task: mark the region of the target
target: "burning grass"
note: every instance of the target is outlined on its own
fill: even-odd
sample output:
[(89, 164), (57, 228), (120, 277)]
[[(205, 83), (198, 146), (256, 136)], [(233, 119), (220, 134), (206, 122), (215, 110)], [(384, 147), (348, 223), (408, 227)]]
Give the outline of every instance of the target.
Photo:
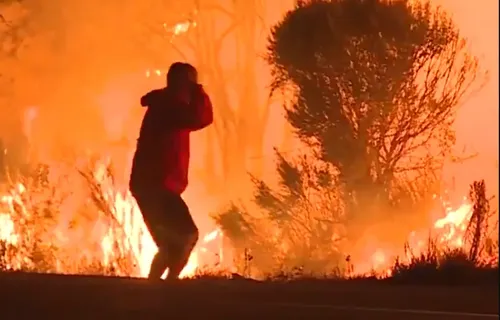
[[(324, 250), (318, 251), (313, 250), (317, 234), (305, 227), (300, 234), (300, 238), (293, 239), (273, 236), (271, 231), (260, 228), (266, 218), (253, 216), (246, 210), (233, 206), (217, 219), (240, 252), (239, 260), (240, 272), (256, 276), (254, 270), (266, 270), (258, 276), (265, 279), (285, 280), (310, 279), (354, 279), (363, 278), (392, 279), (397, 282), (435, 282), (452, 283), (469, 282), (496, 283), (498, 266), (498, 215), (489, 208), (490, 200), (486, 196), (486, 187), (483, 180), (471, 184), (469, 197), (464, 197), (461, 202), (454, 205), (440, 197), (434, 197), (437, 205), (429, 216), (433, 217), (427, 227), (408, 232), (405, 245), (395, 245), (377, 241), (376, 235), (372, 235), (373, 243), (365, 250), (350, 246), (339, 237), (335, 238), (338, 242), (330, 241), (331, 246), (323, 245)], [(320, 263), (320, 269), (311, 268), (311, 263), (328, 261), (337, 263), (326, 266)], [(282, 225), (269, 223), (280, 233)], [(279, 211), (284, 208), (275, 206), (270, 209)], [(310, 216), (308, 223), (315, 220), (317, 216)], [(290, 214), (291, 218), (295, 219), (296, 215)], [(346, 255), (354, 250), (354, 255)], [(303, 239), (299, 243), (292, 241)], [(267, 216), (271, 221), (274, 216)], [(308, 246), (309, 251), (302, 250)], [(279, 202), (273, 197), (275, 204)], [(343, 261), (339, 261), (343, 255)]]
[[(148, 274), (150, 262), (157, 249), (145, 226), (134, 199), (129, 192), (121, 192), (118, 183), (114, 178), (112, 166), (107, 162), (94, 159), (78, 165), (76, 170), (71, 166), (60, 165), (40, 166), (32, 172), (2, 185), (0, 204), (0, 270), (16, 270), (70, 274), (82, 274), (132, 276), (142, 277)], [(206, 245), (220, 238), (220, 232), (214, 229), (203, 237), (188, 263), (181, 276), (194, 276), (203, 265), (198, 259), (207, 252)], [(211, 268), (217, 270), (217, 263)]]
[[(497, 225), (490, 225), (492, 214), (486, 194), (484, 182), (474, 182), (468, 200), (456, 208), (447, 207), (443, 216), (432, 223), (431, 236), (423, 237), (417, 233), (411, 233), (405, 246), (399, 251), (380, 247), (361, 259), (345, 255), (337, 246), (329, 246), (327, 241), (317, 250), (307, 250), (298, 240), (308, 239), (307, 231), (309, 227), (295, 220), (295, 227), (287, 232), (302, 230), (301, 238), (287, 238), (298, 241), (283, 241), (283, 237), (272, 233), (273, 228), (264, 228), (261, 220), (243, 215), (238, 207), (232, 206), (233, 215), (219, 216), (218, 223), (229, 230), (222, 238), (221, 230), (214, 230), (203, 237), (182, 276), (196, 279), (221, 279), (251, 277), (280, 281), (316, 279), (391, 279), (399, 283), (495, 283), (498, 279), (498, 250)], [(12, 270), (50, 273), (137, 276), (145, 276), (156, 249), (145, 227), (140, 214), (131, 196), (118, 192), (110, 166), (98, 161), (91, 161), (77, 170), (53, 166), (40, 166), (30, 174), (2, 185), (0, 204), (0, 270)], [(232, 248), (222, 247), (216, 239), (228, 239), (236, 248), (233, 252), (234, 261), (222, 263), (223, 258)], [(205, 254), (216, 256), (216, 261), (204, 266)], [(321, 268), (312, 269), (308, 267), (308, 261), (321, 262)], [(248, 232), (230, 234), (236, 227)], [(315, 235), (326, 237), (332, 239), (330, 233)], [(215, 250), (207, 244), (215, 244)], [(226, 227), (232, 223), (234, 228)]]
[(498, 283), (498, 238), (493, 237), (498, 235), (498, 225), (490, 226), (488, 222), (492, 220), (493, 213), (490, 209), (490, 201), (486, 196), (486, 189), (484, 181), (478, 181), (471, 184), (469, 197), (473, 204), (467, 220), (466, 228), (459, 247), (451, 248), (439, 247), (439, 240), (429, 238), (425, 251), (416, 254), (411, 251), (411, 247), (406, 246), (407, 258), (404, 262), (397, 259), (391, 270), (391, 278), (398, 282), (427, 283), (445, 283), (494, 284)]
[[(96, 182), (88, 183), (86, 191), (84, 181), (74, 172), (59, 168), (64, 174), (49, 172), (48, 166), (40, 166), (30, 174), (19, 178), (4, 185), (1, 200), (1, 216), (0, 248), (3, 254), (0, 268), (7, 270), (19, 270), (79, 274), (127, 275), (135, 273), (137, 264), (130, 252), (124, 249), (127, 238), (120, 235), (124, 227), (118, 223), (109, 203), (105, 205), (100, 201), (105, 195)], [(93, 169), (89, 167), (80, 173), (89, 172)], [(58, 170), (53, 166), (52, 170)], [(67, 192), (61, 190), (72, 190)]]

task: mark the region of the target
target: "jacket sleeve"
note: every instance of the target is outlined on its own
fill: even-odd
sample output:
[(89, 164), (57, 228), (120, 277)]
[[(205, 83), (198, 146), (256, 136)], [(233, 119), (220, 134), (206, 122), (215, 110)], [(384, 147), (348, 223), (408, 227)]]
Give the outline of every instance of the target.
[(153, 90), (141, 97), (140, 102), (142, 107), (149, 107), (157, 104), (162, 101), (158, 101), (161, 99), (161, 90), (160, 90), (156, 89), (158, 90)]
[(165, 109), (169, 111), (166, 117), (167, 123), (165, 124), (169, 127), (183, 129), (188, 129), (192, 131), (196, 131), (204, 128), (213, 123), (213, 110), (211, 101), (208, 95), (201, 86), (198, 86), (195, 91), (194, 95), (190, 104), (189, 105)]

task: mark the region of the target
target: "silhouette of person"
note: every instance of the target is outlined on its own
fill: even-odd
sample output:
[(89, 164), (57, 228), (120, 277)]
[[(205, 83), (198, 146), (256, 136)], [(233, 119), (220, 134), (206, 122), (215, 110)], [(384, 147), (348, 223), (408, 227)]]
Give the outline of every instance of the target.
[(205, 128), (213, 122), (213, 112), (210, 98), (198, 82), (198, 74), (196, 68), (186, 63), (176, 62), (171, 65), (167, 74), (167, 87), (150, 91), (141, 98), (141, 105), (147, 108), (142, 123), (133, 160), (129, 187), (138, 204), (147, 227), (159, 250), (153, 259), (149, 275), (149, 279), (159, 279), (168, 268), (167, 280), (178, 278), (198, 240), (199, 233), (186, 204), (181, 196), (188, 184), (188, 175), (190, 152), (190, 132)]

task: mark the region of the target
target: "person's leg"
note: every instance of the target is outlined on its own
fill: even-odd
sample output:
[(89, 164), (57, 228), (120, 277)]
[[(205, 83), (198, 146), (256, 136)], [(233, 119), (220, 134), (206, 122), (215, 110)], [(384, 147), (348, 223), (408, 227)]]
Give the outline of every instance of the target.
[(167, 269), (169, 264), (168, 257), (168, 251), (169, 250), (165, 249), (158, 248), (158, 252), (155, 255), (153, 259), (150, 267), (150, 271), (148, 275), (148, 279), (153, 280), (160, 280), (162, 276), (165, 272)]
[(181, 244), (175, 248), (175, 255), (174, 253), (168, 257), (168, 271), (167, 280), (178, 279), (182, 271), (187, 264), (190, 256), (198, 240), (198, 233), (193, 233), (188, 234), (183, 244)]
[(158, 251), (153, 258), (148, 276), (148, 279), (153, 280), (161, 280), (161, 278), (163, 274), (168, 267), (168, 263), (167, 259), (166, 252), (162, 251)]
[(172, 194), (168, 194), (166, 197), (167, 206), (169, 211), (168, 214), (170, 222), (169, 231), (168, 258), (168, 271), (167, 280), (177, 279), (184, 268), (187, 264), (192, 251), (197, 243), (199, 235), (198, 228), (197, 228), (186, 204), (180, 195)]
[(168, 254), (169, 250), (166, 238), (167, 230), (165, 230), (164, 222), (165, 218), (164, 203), (163, 195), (153, 191), (146, 191), (139, 194), (134, 194), (137, 203), (149, 232), (158, 248), (158, 251), (152, 260), (149, 273), (148, 278), (152, 280), (160, 280), (162, 276), (168, 267)]

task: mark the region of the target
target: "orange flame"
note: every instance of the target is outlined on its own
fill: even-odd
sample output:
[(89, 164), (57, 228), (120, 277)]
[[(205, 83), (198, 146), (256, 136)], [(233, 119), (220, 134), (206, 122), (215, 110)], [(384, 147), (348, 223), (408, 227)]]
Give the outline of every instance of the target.
[(430, 234), (436, 242), (437, 249), (455, 249), (464, 248), (465, 245), (464, 240), (467, 227), (471, 218), (473, 206), (465, 196), (462, 202), (459, 206), (454, 208), (451, 204), (445, 201), (439, 197), (435, 196), (435, 199), (439, 200), (439, 207), (444, 207), (445, 215), (435, 220), (428, 230), (413, 231), (408, 235), (407, 240), (412, 253), (404, 252), (404, 248), (397, 250), (391, 247), (385, 247), (382, 245), (369, 254), (369, 259), (359, 264), (354, 263), (353, 270), (354, 274), (365, 274), (373, 272), (382, 276), (390, 276), (391, 272), (390, 270), (397, 257), (401, 262), (406, 262), (411, 259), (411, 256), (418, 256), (426, 251)]
[[(157, 251), (157, 248), (146, 228), (140, 212), (132, 195), (128, 191), (124, 196), (120, 193), (116, 193), (104, 178), (100, 183), (108, 188), (109, 194), (115, 193), (117, 195), (113, 198), (109, 197), (107, 200), (112, 201), (113, 213), (116, 219), (121, 225), (125, 235), (127, 247), (122, 249), (130, 251), (137, 262), (137, 266), (138, 270), (135, 276), (146, 277), (149, 271), (150, 264), (153, 257)], [(0, 213), (0, 240), (11, 245), (17, 245), (20, 235), (16, 230), (16, 223), (21, 225), (24, 221), (15, 221), (16, 211), (16, 207), (21, 208), (23, 213), (29, 215), (23, 203), (22, 197), (26, 190), (24, 184), (17, 184), (16, 186), (0, 197), (0, 203), (2, 210)], [(193, 277), (200, 266), (199, 253), (207, 251), (206, 245), (222, 237), (222, 232), (216, 229), (204, 235), (191, 255), (188, 263), (181, 274), (181, 278)], [(101, 263), (105, 266), (110, 265), (112, 259), (116, 254), (114, 245), (117, 235), (114, 233), (112, 228), (108, 228), (100, 241), (100, 248), (103, 254)], [(14, 269), (18, 268), (23, 257), (18, 255), (12, 258), (8, 267)], [(54, 231), (54, 234), (67, 234), (69, 231), (66, 226), (61, 226)], [(105, 165), (96, 168), (95, 177), (100, 178)], [(221, 262), (222, 256), (220, 254), (218, 263)]]

